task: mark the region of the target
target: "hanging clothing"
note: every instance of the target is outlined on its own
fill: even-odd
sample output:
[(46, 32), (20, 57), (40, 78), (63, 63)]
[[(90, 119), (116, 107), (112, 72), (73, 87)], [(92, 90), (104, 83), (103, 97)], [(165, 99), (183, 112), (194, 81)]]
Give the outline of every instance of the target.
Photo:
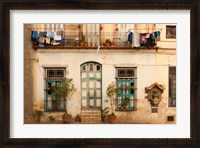
[(31, 41), (32, 39), (32, 41), (36, 41), (38, 37), (38, 32), (36, 31), (32, 31)]
[(159, 36), (160, 38), (160, 31), (158, 31), (156, 33), (158, 38)]
[(146, 46), (147, 41), (146, 34), (140, 34), (140, 45), (142, 46)]
[(45, 40), (46, 40), (46, 44), (50, 44), (50, 37), (46, 37)]
[(133, 42), (134, 46), (135, 47), (140, 47), (140, 34), (136, 32), (134, 32), (134, 37), (133, 38), (134, 44)]
[(61, 35), (59, 35), (56, 33), (54, 33), (55, 37), (54, 35), (54, 40), (58, 40), (58, 41), (62, 40), (62, 39)]
[(150, 34), (146, 34), (145, 38), (150, 38)]
[(53, 38), (54, 40), (55, 34), (54, 32), (50, 32), (49, 34), (50, 38)]
[(132, 42), (133, 34), (131, 31), (128, 36), (128, 41), (131, 42)]

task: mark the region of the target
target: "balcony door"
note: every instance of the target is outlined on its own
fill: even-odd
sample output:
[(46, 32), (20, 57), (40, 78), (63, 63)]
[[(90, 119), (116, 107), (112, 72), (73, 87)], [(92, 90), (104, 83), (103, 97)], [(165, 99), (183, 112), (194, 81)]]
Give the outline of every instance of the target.
[(102, 104), (102, 68), (101, 64), (100, 64), (96, 62), (85, 62), (87, 63), (83, 63), (80, 68), (81, 70), (81, 108), (101, 108)]

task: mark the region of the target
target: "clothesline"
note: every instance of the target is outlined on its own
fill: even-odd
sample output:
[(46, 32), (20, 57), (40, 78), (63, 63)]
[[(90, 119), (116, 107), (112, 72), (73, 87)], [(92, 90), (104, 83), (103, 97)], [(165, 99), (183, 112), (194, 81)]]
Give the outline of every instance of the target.
[(57, 29), (55, 30), (63, 30), (63, 28), (28, 28), (28, 29), (33, 31), (36, 30), (41, 30), (39, 29), (47, 30), (48, 29), (53, 30)]
[[(130, 29), (125, 33), (129, 33), (131, 30), (143, 30), (141, 31), (148, 30), (149, 30), (151, 29), (148, 29)], [(155, 28), (156, 31), (157, 30), (158, 31), (162, 31), (162, 28)], [(151, 30), (153, 30), (154, 30), (154, 29), (152, 29)]]

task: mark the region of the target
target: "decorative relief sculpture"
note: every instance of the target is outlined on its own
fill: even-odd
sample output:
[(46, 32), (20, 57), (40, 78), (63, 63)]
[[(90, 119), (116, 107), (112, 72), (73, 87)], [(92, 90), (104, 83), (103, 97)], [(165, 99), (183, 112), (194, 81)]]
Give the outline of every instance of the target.
[(154, 83), (150, 86), (145, 88), (145, 90), (147, 94), (146, 98), (147, 98), (149, 102), (150, 100), (151, 107), (158, 107), (159, 104), (161, 100), (161, 94), (162, 94), (164, 90), (163, 86), (157, 83)]

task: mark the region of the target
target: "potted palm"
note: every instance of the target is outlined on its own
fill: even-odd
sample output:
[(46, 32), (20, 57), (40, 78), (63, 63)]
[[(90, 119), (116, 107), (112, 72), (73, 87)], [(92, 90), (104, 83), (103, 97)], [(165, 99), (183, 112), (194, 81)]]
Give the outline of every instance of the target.
[(117, 97), (120, 93), (120, 88), (116, 86), (114, 82), (112, 82), (112, 83), (108, 85), (106, 92), (107, 96), (109, 99), (111, 111), (111, 113), (112, 114), (108, 115), (108, 122), (112, 124), (116, 122), (117, 117), (114, 112), (115, 106), (117, 102), (116, 99)]
[(76, 90), (75, 85), (74, 87), (73, 79), (71, 78), (65, 78), (61, 80), (61, 85), (59, 86), (53, 86), (52, 89), (55, 94), (56, 97), (59, 98), (63, 98), (64, 100), (64, 107), (65, 111), (62, 116), (63, 122), (63, 123), (67, 123), (71, 121), (72, 117), (72, 115), (68, 113), (68, 109), (67, 105), (69, 100), (71, 100), (71, 97)]

